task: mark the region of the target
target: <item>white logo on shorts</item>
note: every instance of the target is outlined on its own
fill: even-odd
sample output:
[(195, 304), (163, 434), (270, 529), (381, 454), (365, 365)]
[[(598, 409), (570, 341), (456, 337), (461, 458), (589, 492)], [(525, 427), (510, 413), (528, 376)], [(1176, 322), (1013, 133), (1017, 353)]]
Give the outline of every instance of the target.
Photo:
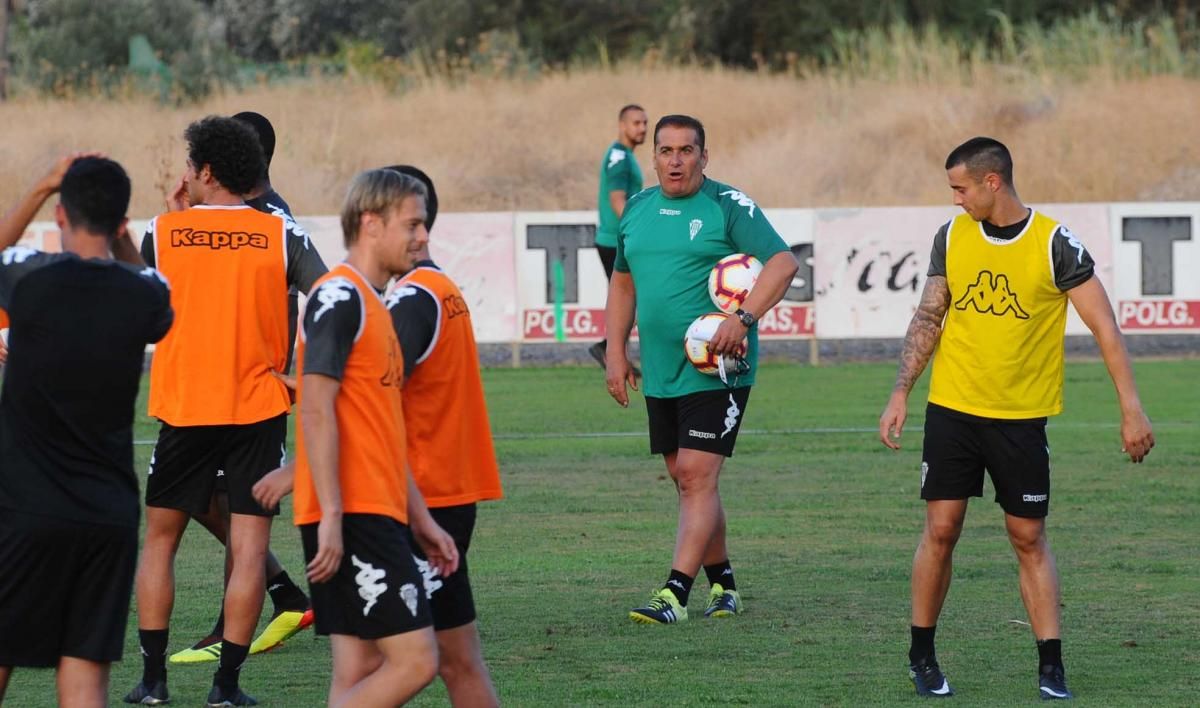
[(362, 615), (367, 616), (369, 612), (376, 603), (378, 598), (387, 590), (387, 584), (380, 582), (386, 575), (385, 570), (375, 568), (372, 564), (360, 561), (356, 555), (351, 555), (351, 562), (360, 570), (355, 576), (355, 581), (359, 588), (358, 593), (365, 602)]
[(419, 558), (414, 555), (413, 558), (422, 576), (427, 599), (432, 598), (432, 594), (443, 587), (443, 582), (438, 578), (440, 577), (437, 569), (430, 565), (426, 560)]
[(714, 433), (703, 431), (698, 431), (694, 429), (689, 429), (688, 436), (703, 439), (716, 439), (716, 434)]
[(921, 479), (920, 484), (922, 491), (924, 487), (929, 469), (929, 466), (927, 462), (923, 461), (921, 465)]
[(1048, 494), (1025, 494), (1021, 497), (1023, 502), (1043, 502), (1048, 500)]
[(729, 397), (730, 407), (726, 410), (725, 428), (720, 437), (722, 438), (733, 430), (737, 423), (741, 412), (732, 394)]
[(417, 613), (417, 609), (418, 591), (413, 583), (407, 583), (400, 588), (400, 595), (405, 604), (414, 618)]

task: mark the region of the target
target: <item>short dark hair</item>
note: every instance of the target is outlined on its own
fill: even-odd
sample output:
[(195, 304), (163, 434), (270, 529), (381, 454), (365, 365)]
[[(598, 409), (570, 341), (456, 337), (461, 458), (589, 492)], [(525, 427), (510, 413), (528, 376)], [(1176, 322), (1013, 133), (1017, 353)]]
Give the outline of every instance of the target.
[(659, 133), (663, 127), (669, 127), (690, 128), (694, 130), (696, 135), (698, 147), (703, 151), (705, 148), (705, 131), (701, 122), (697, 119), (690, 116), (679, 114), (674, 114), (661, 117), (655, 126), (654, 135), (654, 144), (657, 145)]
[(244, 111), (236, 114), (232, 117), (249, 125), (255, 132), (259, 140), (263, 153), (265, 166), (263, 178), (269, 182), (269, 170), (276, 144), (276, 136), (271, 121), (261, 114), (253, 111)]
[(249, 193), (257, 186), (265, 171), (265, 161), (262, 148), (256, 133), (248, 124), (234, 118), (212, 115), (190, 124), (185, 131), (184, 136), (188, 145), (188, 156), (195, 168), (199, 170), (208, 165), (216, 181), (231, 192), (240, 195)]
[(111, 238), (115, 236), (126, 216), (131, 194), (131, 184), (126, 172), (117, 162), (106, 158), (84, 157), (74, 161), (65, 173), (60, 186), (60, 200), (68, 220), (72, 226)]
[(644, 108), (640, 105), (631, 103), (624, 106), (620, 109), (618, 116), (619, 120), (623, 120), (626, 113), (633, 111), (640, 111), (645, 112)]
[(990, 173), (998, 174), (1006, 185), (1013, 186), (1013, 163), (1011, 154), (1006, 146), (993, 138), (985, 137), (975, 137), (956, 147), (946, 159), (945, 169), (949, 170), (959, 165), (965, 165), (969, 174), (977, 180)]
[(433, 181), (424, 171), (414, 166), (401, 164), (383, 168), (388, 169), (416, 178), (425, 185), (426, 191), (426, 204), (427, 216), (425, 222), (426, 229), (431, 230), (435, 221), (438, 210), (438, 200)]

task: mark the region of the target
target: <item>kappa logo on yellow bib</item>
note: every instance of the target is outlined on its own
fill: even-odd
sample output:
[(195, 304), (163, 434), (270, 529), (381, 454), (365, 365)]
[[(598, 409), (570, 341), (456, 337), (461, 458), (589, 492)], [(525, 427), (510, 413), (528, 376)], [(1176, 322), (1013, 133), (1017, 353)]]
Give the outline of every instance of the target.
[(1002, 317), (1012, 312), (1017, 319), (1029, 319), (1029, 315), (1020, 305), (1016, 294), (1011, 290), (1007, 276), (1003, 274), (994, 275), (989, 271), (985, 270), (980, 272), (975, 282), (968, 287), (966, 292), (953, 306), (959, 310), (965, 310), (970, 306), (982, 314), (991, 314)]

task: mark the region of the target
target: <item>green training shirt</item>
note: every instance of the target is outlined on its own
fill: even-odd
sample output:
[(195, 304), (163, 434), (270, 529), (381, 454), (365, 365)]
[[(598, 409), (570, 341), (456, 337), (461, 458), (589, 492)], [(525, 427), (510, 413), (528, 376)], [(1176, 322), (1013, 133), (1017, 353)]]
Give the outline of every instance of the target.
[(597, 229), (595, 241), (597, 245), (613, 248), (617, 246), (617, 235), (620, 220), (612, 208), (609, 196), (612, 191), (623, 190), (627, 200), (643, 189), (643, 176), (632, 149), (625, 146), (619, 141), (615, 141), (606, 151), (601, 165), (598, 198), (599, 224)]
[[(721, 258), (736, 253), (749, 253), (764, 263), (776, 254), (790, 249), (751, 199), (733, 187), (706, 178), (698, 192), (685, 198), (669, 198), (656, 186), (638, 193), (627, 204), (618, 235), (615, 271), (631, 273), (636, 291), (636, 312), (640, 341), (645, 395), (653, 397), (676, 397), (702, 391), (725, 388), (719, 377), (699, 373), (686, 359), (682, 342), (689, 326), (699, 315), (718, 311), (708, 295), (708, 280), (711, 269)], [(750, 372), (738, 378), (738, 386), (753, 384), (757, 370), (757, 325), (748, 331)]]

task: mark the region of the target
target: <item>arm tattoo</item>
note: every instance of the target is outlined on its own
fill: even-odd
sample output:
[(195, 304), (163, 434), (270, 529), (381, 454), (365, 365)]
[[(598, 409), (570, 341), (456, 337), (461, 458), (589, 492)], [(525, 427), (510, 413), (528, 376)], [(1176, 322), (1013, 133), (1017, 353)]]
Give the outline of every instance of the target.
[(942, 276), (930, 276), (927, 281), (920, 302), (907, 331), (894, 389), (907, 394), (922, 374), (940, 338), (943, 319), (950, 305), (950, 294), (946, 278)]

